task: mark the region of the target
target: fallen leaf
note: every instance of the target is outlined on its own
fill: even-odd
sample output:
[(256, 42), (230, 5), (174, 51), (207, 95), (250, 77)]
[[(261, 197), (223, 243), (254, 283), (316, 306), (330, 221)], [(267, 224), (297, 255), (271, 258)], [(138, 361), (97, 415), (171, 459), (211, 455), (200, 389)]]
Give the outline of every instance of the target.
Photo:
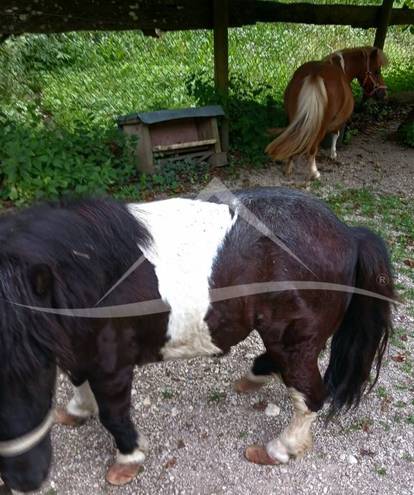
[(392, 360), (396, 362), (404, 362), (406, 360), (406, 356), (400, 353), (397, 354), (391, 357)]
[(183, 440), (181, 439), (180, 439), (177, 444), (177, 448), (179, 448), (180, 449), (185, 447), (185, 444)]
[(377, 454), (375, 452), (368, 449), (362, 448), (360, 451), (360, 455), (362, 456), (366, 456), (373, 457)]
[(258, 411), (264, 411), (266, 409), (267, 405), (268, 404), (264, 401), (259, 401), (252, 405), (253, 409), (254, 409)]
[(408, 258), (406, 259), (404, 259), (403, 262), (405, 265), (411, 268), (414, 268), (414, 259)]
[(176, 464), (177, 463), (176, 458), (172, 458), (166, 462), (165, 467), (167, 469), (174, 467)]

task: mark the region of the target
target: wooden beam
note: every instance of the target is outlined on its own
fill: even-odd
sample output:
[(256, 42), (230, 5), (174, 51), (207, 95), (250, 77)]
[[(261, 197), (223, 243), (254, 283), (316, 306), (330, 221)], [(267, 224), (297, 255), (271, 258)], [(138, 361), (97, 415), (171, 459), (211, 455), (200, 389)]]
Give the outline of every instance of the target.
[[(229, 0), (213, 0), (214, 30), (214, 65), (215, 87), (220, 96), (226, 99), (228, 96), (229, 78), (228, 59), (228, 32), (229, 10)], [(229, 135), (229, 123), (227, 118), (221, 119), (221, 143), (223, 151), (228, 151)]]
[[(362, 28), (378, 27), (382, 6), (333, 5), (301, 3), (285, 3), (261, 0), (196, 0), (143, 0), (132, 2), (128, 0), (119, 0), (113, 1), (97, 0), (39, 0), (30, 3), (26, 0), (0, 0), (0, 33), (8, 33), (12, 35), (26, 33), (50, 33), (89, 30), (94, 31), (143, 30), (152, 34), (156, 28), (165, 31), (197, 29), (212, 29), (214, 25), (214, 5), (228, 4), (228, 26), (233, 27), (260, 22), (286, 22), (325, 25), (349, 25)], [(407, 25), (414, 24), (414, 9), (399, 8), (391, 10), (390, 25)]]
[(384, 47), (387, 32), (389, 24), (391, 20), (392, 12), (393, 0), (383, 0), (378, 26), (375, 37), (374, 46), (383, 49)]
[(214, 73), (216, 90), (223, 96), (227, 96), (228, 92), (229, 75), (228, 66), (228, 14), (229, 0), (213, 0), (214, 4)]
[[(349, 25), (353, 27), (366, 28), (377, 27), (381, 9), (379, 6), (346, 5), (342, 4), (328, 5), (323, 4), (319, 5), (307, 3), (283, 3), (258, 0), (256, 3), (255, 12), (256, 22), (285, 22), (321, 25)], [(405, 25), (414, 24), (414, 9), (392, 9), (391, 14), (390, 24), (395, 25)]]

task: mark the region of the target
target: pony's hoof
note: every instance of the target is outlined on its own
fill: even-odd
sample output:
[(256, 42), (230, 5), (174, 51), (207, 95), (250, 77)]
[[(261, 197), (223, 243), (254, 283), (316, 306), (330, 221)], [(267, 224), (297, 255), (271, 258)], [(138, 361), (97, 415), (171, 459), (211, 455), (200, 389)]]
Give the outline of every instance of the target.
[(321, 176), (320, 172), (318, 171), (314, 171), (316, 172), (312, 172), (310, 179), (312, 180), (316, 180), (320, 178)]
[(68, 413), (65, 409), (61, 408), (57, 408), (55, 412), (55, 424), (58, 424), (66, 426), (75, 427), (83, 425), (86, 421), (86, 418), (84, 418), (77, 416), (72, 415)]
[(130, 482), (143, 470), (143, 465), (136, 463), (123, 464), (115, 463), (114, 465), (110, 466), (106, 474), (106, 480), (109, 484), (117, 486), (121, 486), (126, 484)]
[(250, 462), (263, 465), (277, 465), (281, 463), (276, 460), (271, 458), (267, 452), (264, 446), (257, 445), (253, 445), (246, 448), (245, 455), (246, 459)]
[(253, 392), (258, 390), (265, 384), (263, 383), (253, 382), (246, 377), (242, 377), (234, 382), (233, 387), (236, 392), (241, 394), (246, 393)]

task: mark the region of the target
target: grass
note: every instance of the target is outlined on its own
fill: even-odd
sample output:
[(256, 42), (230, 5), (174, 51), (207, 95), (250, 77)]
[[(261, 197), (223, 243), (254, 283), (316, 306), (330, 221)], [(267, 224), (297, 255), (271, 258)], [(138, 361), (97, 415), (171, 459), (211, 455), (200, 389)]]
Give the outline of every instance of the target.
[[(102, 190), (113, 192), (122, 197), (142, 197), (147, 190), (174, 192), (180, 188), (180, 173), (162, 173), (153, 180), (139, 177), (129, 168), (129, 181), (121, 173), (119, 179), (112, 177), (108, 166), (117, 157), (102, 131), (114, 131), (116, 117), (130, 112), (189, 106), (219, 101), (213, 90), (213, 40), (211, 31), (190, 32), (167, 33), (160, 39), (153, 39), (136, 32), (110, 33), (84, 33), (53, 35), (27, 35), (9, 39), (0, 46), (0, 62), (3, 69), (0, 74), (0, 162), (7, 162), (8, 166), (2, 177), (2, 199), (26, 204), (36, 198), (59, 196), (64, 189), (74, 189), (67, 174), (61, 174), (56, 163), (69, 152), (74, 157), (76, 173), (81, 176), (83, 162), (88, 170), (81, 192), (92, 193)], [(239, 157), (253, 164), (264, 161), (263, 148), (268, 139), (264, 132), (267, 127), (283, 125), (285, 118), (282, 106), (283, 92), (295, 69), (306, 60), (317, 59), (340, 47), (370, 44), (375, 36), (373, 31), (337, 26), (324, 27), (280, 24), (258, 24), (254, 26), (230, 29), (229, 56), (231, 75), (230, 98), (224, 103), (231, 119), (231, 142)], [(391, 28), (389, 34), (386, 49), (391, 62), (383, 74), (392, 93), (414, 87), (414, 40), (410, 33), (399, 28)], [(93, 155), (84, 156), (80, 147), (84, 133), (102, 137), (97, 143), (101, 150), (99, 159), (106, 167), (102, 178), (101, 165)], [(30, 139), (42, 143), (38, 135), (49, 135), (43, 148), (31, 149), (29, 165), (23, 151), (27, 133)], [(64, 148), (61, 135), (70, 135), (72, 140)]]
[[(393, 261), (401, 265), (399, 271), (412, 277), (412, 270), (404, 265), (404, 260), (414, 256), (414, 205), (411, 200), (394, 195), (377, 194), (373, 190), (365, 188), (341, 190), (342, 186), (338, 185), (339, 192), (327, 197), (326, 201), (336, 214), (352, 225), (366, 225), (388, 240)], [(414, 291), (412, 287), (404, 287), (404, 296), (414, 301)]]
[(208, 402), (211, 403), (218, 403), (223, 401), (226, 397), (226, 393), (216, 390), (212, 390), (209, 394), (208, 398)]
[(162, 398), (165, 400), (173, 399), (174, 395), (172, 391), (168, 389), (164, 389), (162, 392)]
[(388, 396), (388, 394), (386, 388), (382, 386), (378, 386), (377, 389), (377, 394), (379, 398), (387, 398)]

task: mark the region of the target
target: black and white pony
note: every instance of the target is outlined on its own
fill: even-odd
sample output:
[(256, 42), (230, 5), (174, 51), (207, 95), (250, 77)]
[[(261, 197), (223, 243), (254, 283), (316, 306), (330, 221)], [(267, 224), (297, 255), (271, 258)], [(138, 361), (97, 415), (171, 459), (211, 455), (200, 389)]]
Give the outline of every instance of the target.
[[(330, 400), (333, 413), (358, 403), (367, 384), (375, 356), (378, 373), (391, 329), (391, 307), (394, 291), (389, 260), (383, 240), (365, 228), (350, 228), (338, 220), (323, 203), (306, 194), (278, 188), (237, 192), (228, 202), (173, 199), (153, 203), (125, 205), (105, 198), (41, 205), (0, 217), (0, 474), (9, 488), (26, 491), (38, 488), (47, 475), (51, 460), (50, 426), (53, 420), (52, 407), (57, 365), (68, 374), (75, 388), (72, 400), (57, 416), (62, 423), (79, 424), (95, 413), (116, 441), (117, 458), (106, 474), (109, 482), (123, 485), (136, 475), (145, 459), (147, 443), (130, 420), (131, 388), (134, 366), (157, 361), (224, 354), (256, 328), (263, 340), (267, 352), (256, 358), (250, 372), (235, 384), (238, 391), (247, 392), (278, 374), (288, 388), (294, 404), (294, 416), (289, 426), (265, 446), (250, 446), (244, 455), (252, 462), (268, 464), (284, 463), (311, 448), (311, 425), (326, 399)], [(330, 362), (323, 379), (316, 361), (328, 338), (333, 335)]]

